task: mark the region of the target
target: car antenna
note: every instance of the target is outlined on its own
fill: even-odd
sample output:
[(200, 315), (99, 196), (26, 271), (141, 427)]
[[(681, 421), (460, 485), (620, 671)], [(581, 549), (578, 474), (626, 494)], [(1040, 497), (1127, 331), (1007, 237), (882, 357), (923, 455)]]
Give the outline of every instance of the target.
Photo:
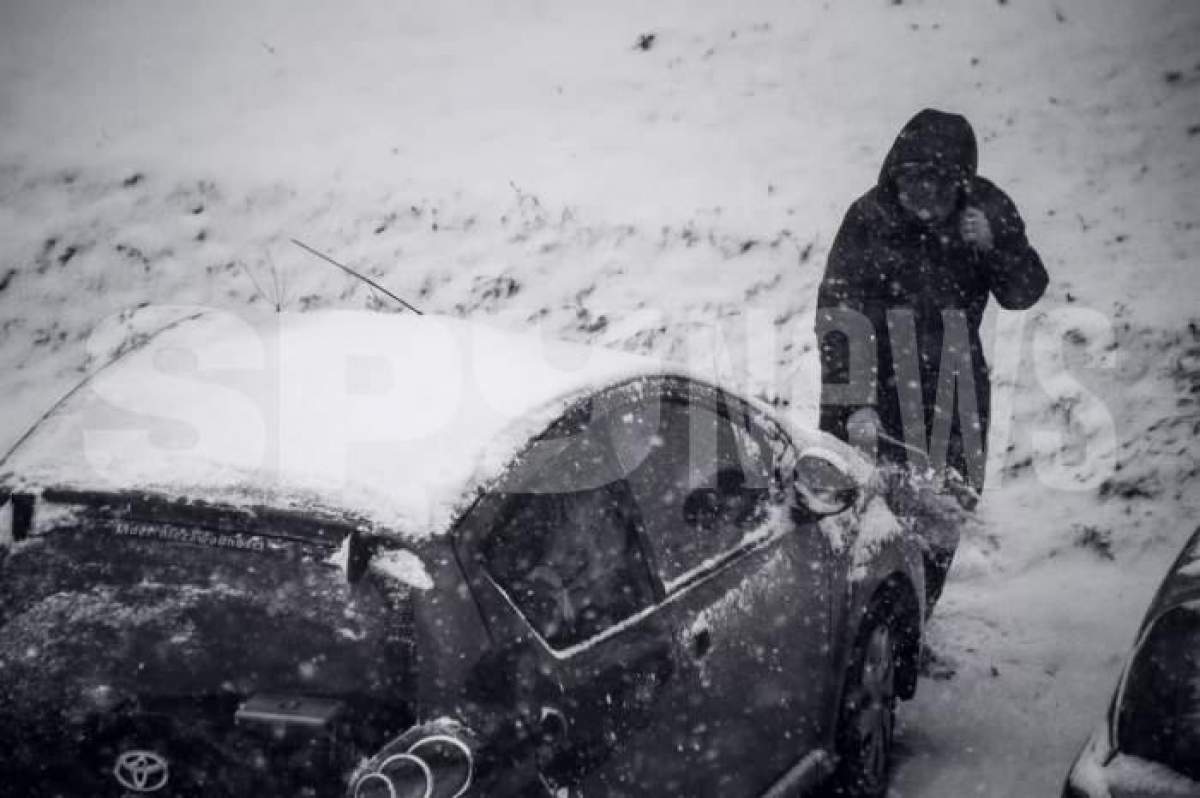
[(423, 313), (400, 297), (364, 275), (337, 261), (328, 255), (323, 253), (295, 238), (290, 238), (291, 242), (313, 255), (327, 262), (358, 279), (386, 295), (417, 315), (424, 315)]

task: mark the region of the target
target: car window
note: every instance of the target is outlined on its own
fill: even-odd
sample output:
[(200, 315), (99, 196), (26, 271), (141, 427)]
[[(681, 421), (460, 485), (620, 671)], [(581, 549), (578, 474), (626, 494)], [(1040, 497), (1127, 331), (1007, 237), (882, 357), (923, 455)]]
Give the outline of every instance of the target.
[[(771, 489), (775, 458), (772, 445), (764, 429), (755, 422), (755, 415), (745, 406), (730, 408), (729, 416), (738, 450), (738, 457), (746, 478), (746, 484), (749, 488), (767, 490)], [(776, 442), (776, 447), (783, 444)]]
[(503, 509), (483, 541), (484, 567), (536, 630), (549, 644), (560, 648), (577, 644), (607, 629), (653, 603), (653, 592), (638, 538), (637, 515), (628, 484), (618, 477), (604, 419), (565, 440), (557, 436), (558, 452), (542, 459), (535, 474), (526, 469), (495, 491)]
[(1200, 682), (1200, 601), (1192, 601), (1173, 608), (1158, 618), (1146, 634), (1130, 666), (1119, 712), (1118, 743), (1121, 751), (1166, 765), (1192, 779), (1200, 779)]
[(741, 545), (750, 531), (759, 527), (765, 515), (772, 473), (771, 450), (745, 413), (730, 413), (723, 401), (669, 396), (656, 408), (652, 423), (642, 423), (654, 445), (626, 476), (638, 505), (657, 572), (668, 590), (683, 581), (694, 570)]

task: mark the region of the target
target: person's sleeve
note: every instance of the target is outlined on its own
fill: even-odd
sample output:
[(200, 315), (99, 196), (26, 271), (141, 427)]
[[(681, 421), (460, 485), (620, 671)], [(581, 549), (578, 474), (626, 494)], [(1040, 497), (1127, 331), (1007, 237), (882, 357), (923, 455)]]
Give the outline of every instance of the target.
[(987, 259), (989, 289), (1002, 307), (1011, 310), (1021, 310), (1029, 308), (1041, 298), (1048, 283), (1048, 276), (1040, 257), (1027, 239), (1024, 223), (1011, 199), (997, 188), (987, 183), (985, 193), (985, 212), (992, 227), (994, 247)]
[(826, 269), (818, 292), (818, 308), (832, 307), (855, 302), (861, 295), (865, 255), (868, 247), (868, 227), (860, 199), (849, 208), (840, 226), (827, 258)]
[(828, 257), (825, 273), (818, 292), (815, 328), (821, 369), (822, 399), (820, 407), (819, 428), (842, 439), (846, 439), (846, 423), (850, 409), (843, 404), (825, 401), (824, 395), (826, 386), (846, 384), (849, 379), (850, 342), (842, 332), (829, 329), (839, 327), (832, 320), (836, 309), (845, 307), (856, 309), (861, 307), (860, 297), (863, 263), (866, 247), (867, 226), (859, 203), (854, 203), (847, 212), (836, 236)]

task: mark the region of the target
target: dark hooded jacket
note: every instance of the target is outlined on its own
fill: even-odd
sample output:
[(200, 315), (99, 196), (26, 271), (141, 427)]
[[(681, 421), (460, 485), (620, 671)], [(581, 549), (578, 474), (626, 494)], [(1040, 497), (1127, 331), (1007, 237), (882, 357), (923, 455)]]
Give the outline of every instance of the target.
[[(940, 465), (936, 430), (941, 429), (946, 461), (977, 487), (982, 487), (991, 388), (978, 329), (990, 293), (1006, 309), (1025, 309), (1038, 301), (1048, 278), (1040, 259), (1027, 240), (1022, 221), (1012, 201), (991, 182), (977, 175), (977, 145), (970, 125), (962, 116), (926, 109), (905, 124), (884, 162), (877, 185), (851, 205), (834, 242), (818, 295), (817, 330), (822, 370), (821, 428), (847, 440), (847, 419), (863, 406), (873, 406), (880, 418), (880, 458), (912, 463), (914, 448), (933, 454), (932, 465)], [(910, 163), (935, 163), (959, 183), (958, 207), (945, 222), (929, 224), (919, 221), (899, 205), (894, 178), (899, 166)], [(993, 248), (986, 252), (963, 240), (960, 230), (961, 215), (971, 206), (984, 212), (993, 235)]]

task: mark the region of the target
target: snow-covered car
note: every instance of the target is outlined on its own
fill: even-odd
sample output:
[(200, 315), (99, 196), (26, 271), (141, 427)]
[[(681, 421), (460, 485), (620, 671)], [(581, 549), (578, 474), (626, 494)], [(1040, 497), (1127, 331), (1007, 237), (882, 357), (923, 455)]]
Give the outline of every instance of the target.
[(249, 322), (214, 312), (178, 320), (101, 370), (54, 407), (5, 459), (0, 608), (0, 783), (22, 795), (319, 796), (450, 798), (457, 796), (747, 796), (795, 794), (833, 777), (855, 796), (885, 793), (896, 701), (914, 694), (925, 604), (921, 548), (886, 507), (875, 470), (834, 439), (790, 425), (765, 406), (649, 359), (567, 345), (438, 317), (324, 311)]
[(1200, 529), (1196, 530), (1171, 568), (1155, 596), (1138, 632), (1137, 640), (1109, 706), (1104, 722), (1096, 729), (1071, 768), (1063, 793), (1064, 798), (1197, 798), (1200, 794)]

